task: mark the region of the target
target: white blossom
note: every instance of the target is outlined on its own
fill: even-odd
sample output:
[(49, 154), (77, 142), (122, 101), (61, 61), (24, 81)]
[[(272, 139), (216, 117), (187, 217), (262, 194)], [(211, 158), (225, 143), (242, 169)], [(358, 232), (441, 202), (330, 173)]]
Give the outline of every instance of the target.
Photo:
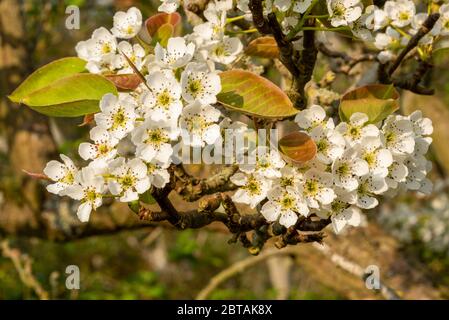
[(195, 49), (195, 44), (191, 43), (186, 44), (185, 39), (181, 37), (169, 38), (167, 45), (167, 49), (163, 47), (158, 43), (155, 48), (155, 61), (162, 66), (166, 68), (176, 69), (184, 66), (192, 59)]
[(126, 161), (125, 158), (120, 157), (110, 163), (110, 167), (111, 169), (108, 180), (108, 187), (112, 194), (119, 196), (119, 200), (122, 202), (129, 202), (139, 199), (138, 195), (143, 193), (151, 187), (150, 180), (147, 174), (147, 167), (143, 161), (137, 158)]
[(198, 101), (202, 104), (211, 104), (217, 102), (216, 96), (221, 90), (221, 83), (220, 78), (216, 72), (210, 70), (207, 64), (191, 62), (187, 66), (181, 75), (182, 97), (188, 102)]
[(46, 188), (48, 192), (60, 195), (64, 195), (65, 189), (75, 183), (75, 177), (78, 171), (77, 167), (76, 167), (71, 159), (64, 155), (60, 153), (60, 157), (63, 162), (61, 162), (54, 160), (49, 161), (43, 171), (46, 176), (56, 183), (48, 184)]
[(327, 0), (327, 5), (329, 14), (331, 19), (331, 23), (333, 27), (345, 26), (352, 22), (356, 20), (361, 16), (362, 12), (361, 4), (359, 0)]
[(113, 137), (120, 139), (124, 137), (134, 129), (134, 122), (136, 117), (135, 110), (136, 105), (134, 99), (127, 94), (120, 92), (118, 97), (113, 94), (107, 94), (103, 96), (100, 102), (100, 113), (95, 114), (94, 118), (97, 125), (108, 130)]
[(220, 111), (209, 105), (203, 105), (197, 101), (184, 108), (179, 122), (181, 130), (181, 135), (184, 143), (194, 147), (202, 147), (206, 144), (214, 144), (220, 136), (220, 127), (217, 123), (221, 115)]
[(309, 212), (307, 204), (296, 191), (296, 190), (290, 187), (283, 188), (279, 186), (269, 191), (267, 196), (269, 200), (261, 207), (261, 212), (267, 221), (277, 221), (279, 218), (279, 223), (287, 228), (294, 225), (298, 219), (298, 215), (307, 216)]
[(117, 38), (130, 39), (137, 35), (141, 28), (142, 22), (142, 15), (139, 9), (135, 7), (131, 7), (125, 12), (120, 11), (116, 13), (113, 18), (113, 27), (111, 31)]
[(267, 197), (267, 194), (271, 186), (271, 181), (259, 175), (255, 174), (251, 174), (247, 175), (241, 172), (237, 172), (239, 173), (234, 174), (230, 179), (234, 184), (240, 186), (237, 190), (232, 197), (233, 201), (239, 203), (243, 203), (248, 204), (251, 208), (255, 208), (261, 201)]
[(94, 143), (82, 142), (79, 146), (79, 154), (83, 160), (87, 160), (91, 159), (92, 160), (98, 159), (105, 160), (109, 160), (115, 157), (117, 153), (116, 146), (118, 144), (119, 140), (114, 137), (104, 128), (100, 126), (96, 126), (90, 130), (90, 138)]

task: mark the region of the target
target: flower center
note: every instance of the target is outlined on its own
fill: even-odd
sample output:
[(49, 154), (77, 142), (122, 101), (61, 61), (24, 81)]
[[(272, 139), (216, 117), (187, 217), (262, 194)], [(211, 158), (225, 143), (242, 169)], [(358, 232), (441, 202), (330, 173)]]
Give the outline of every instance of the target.
[(73, 171), (67, 171), (66, 175), (60, 180), (62, 182), (68, 184), (73, 184), (74, 182), (74, 176)]
[(248, 192), (252, 195), (257, 195), (261, 193), (260, 186), (260, 185), (257, 180), (252, 177), (252, 179), (251, 177), (245, 187)]
[(361, 128), (356, 126), (351, 126), (348, 131), (348, 134), (354, 139), (356, 139), (360, 137), (361, 135)]
[(289, 195), (287, 195), (280, 201), (282, 209), (286, 210), (289, 209), (293, 208), (295, 203), (295, 199), (291, 196)]
[(376, 162), (376, 156), (374, 152), (368, 152), (364, 154), (363, 158), (368, 164), (371, 168)]
[(348, 164), (347, 163), (343, 163), (343, 164), (339, 166), (337, 170), (336, 169), (337, 174), (342, 175), (348, 175), (350, 172), (350, 168)]
[(323, 139), (319, 141), (318, 140), (317, 147), (318, 152), (322, 152), (326, 151), (329, 145), (329, 143), (327, 142), (328, 141)]
[(159, 146), (163, 143), (168, 141), (167, 140), (161, 129), (148, 129), (147, 132), (148, 137), (144, 142), (148, 144), (157, 145), (155, 146)]
[(313, 196), (314, 195), (318, 192), (319, 188), (318, 183), (316, 180), (307, 180), (305, 183), (305, 189), (306, 193)]
[(112, 129), (116, 129), (116, 128), (124, 126), (126, 123), (126, 119), (127, 119), (124, 111), (121, 107), (113, 116), (113, 122)]
[(197, 80), (190, 80), (188, 84), (188, 87), (189, 91), (193, 97), (195, 97), (201, 92), (203, 88), (200, 80), (196, 79)]
[(172, 100), (170, 95), (167, 90), (165, 90), (159, 94), (157, 98), (158, 104), (166, 108), (167, 107), (169, 106)]
[(119, 179), (119, 183), (121, 184), (123, 189), (126, 190), (134, 186), (136, 181), (136, 179), (133, 175), (129, 174)]

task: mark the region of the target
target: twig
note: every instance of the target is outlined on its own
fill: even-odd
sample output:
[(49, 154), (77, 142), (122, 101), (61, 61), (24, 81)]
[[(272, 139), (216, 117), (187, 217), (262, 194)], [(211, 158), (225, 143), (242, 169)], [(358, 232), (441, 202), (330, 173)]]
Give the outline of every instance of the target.
[(235, 275), (244, 271), (249, 268), (274, 256), (285, 255), (293, 255), (297, 254), (297, 248), (286, 248), (282, 250), (272, 250), (266, 251), (258, 256), (254, 257), (250, 257), (235, 263), (229, 267), (215, 275), (209, 282), (207, 286), (202, 289), (197, 295), (196, 300), (204, 300), (222, 283), (231, 278)]
[(44, 290), (39, 282), (37, 281), (32, 272), (32, 260), (26, 255), (21, 253), (18, 249), (14, 249), (10, 248), (9, 244), (6, 240), (1, 242), (2, 253), (5, 258), (9, 258), (12, 262), (17, 272), (22, 283), (27, 287), (32, 289), (40, 300), (48, 300), (49, 296), (48, 292)]
[(390, 78), (392, 75), (402, 62), (405, 57), (412, 49), (416, 47), (421, 39), (432, 29), (439, 18), (441, 14), (437, 13), (434, 13), (429, 15), (422, 25), (418, 31), (409, 41), (404, 49), (400, 53), (391, 66), (388, 69), (387, 74)]

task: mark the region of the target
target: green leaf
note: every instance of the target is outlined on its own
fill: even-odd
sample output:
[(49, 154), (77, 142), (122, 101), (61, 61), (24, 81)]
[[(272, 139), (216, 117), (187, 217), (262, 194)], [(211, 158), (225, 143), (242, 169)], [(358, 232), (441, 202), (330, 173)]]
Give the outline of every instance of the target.
[(156, 202), (156, 201), (152, 195), (150, 191), (151, 190), (149, 190), (142, 194), (141, 194), (139, 199), (143, 202), (147, 204), (155, 204)]
[(301, 165), (308, 161), (313, 159), (317, 152), (317, 147), (314, 141), (306, 133), (297, 131), (292, 133), (288, 134), (280, 139), (278, 143), (281, 154), (285, 160), (295, 165)]
[(43, 88), (33, 92), (21, 99), (21, 102), (36, 111), (49, 116), (60, 117), (75, 117), (99, 111), (99, 102), (103, 96), (108, 93), (112, 93), (117, 95), (117, 90), (113, 83), (100, 75), (92, 74), (76, 74), (61, 79)]
[(367, 114), (370, 123), (376, 123), (384, 119), (399, 108), (398, 100), (399, 94), (392, 85), (373, 84), (358, 88), (349, 92), (342, 96), (339, 109), (340, 119), (343, 121), (348, 121), (353, 113), (359, 112)]
[(134, 213), (138, 214), (140, 210), (140, 204), (139, 200), (133, 200), (135, 201), (128, 202), (128, 206)]
[(241, 112), (250, 115), (262, 118), (283, 118), (292, 116), (300, 112), (294, 106), (286, 94), (278, 87), (273, 83), (267, 79), (248, 71), (235, 69), (220, 73), (222, 90), (217, 96), (218, 101), (226, 107), (232, 110)]
[(166, 23), (160, 27), (154, 35), (152, 40), (152, 44), (155, 45), (157, 44), (155, 43), (159, 43), (161, 46), (166, 47), (169, 39), (173, 36), (174, 30), (174, 26), (168, 23)]
[(29, 95), (29, 94), (45, 87), (57, 80), (65, 77), (85, 71), (86, 61), (75, 57), (69, 57), (60, 59), (50, 63), (42, 67), (37, 70), (24, 80), (24, 81), (9, 97), (10, 100), (16, 103), (22, 103), (22, 99)]

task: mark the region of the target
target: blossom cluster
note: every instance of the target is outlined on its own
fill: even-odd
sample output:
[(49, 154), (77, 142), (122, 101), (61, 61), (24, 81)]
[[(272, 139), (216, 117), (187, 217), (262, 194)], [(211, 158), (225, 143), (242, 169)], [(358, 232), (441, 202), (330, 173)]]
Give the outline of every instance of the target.
[[(437, 195), (430, 200), (427, 198), (409, 203), (398, 203), (392, 207), (385, 205), (378, 216), (377, 219), (379, 223), (404, 244), (411, 245), (423, 245), (432, 253), (449, 257), (449, 199), (444, 189), (439, 191), (433, 190)], [(444, 182), (439, 185), (446, 187)], [(439, 188), (436, 183), (435, 189)]]
[[(315, 10), (326, 14), (316, 15), (321, 26), (318, 30), (350, 32), (356, 38), (366, 42), (380, 51), (378, 58), (382, 64), (392, 60), (401, 49), (405, 47), (411, 37), (416, 34), (429, 15), (433, 5), (439, 5), (438, 11), (441, 16), (430, 32), (420, 40), (417, 49), (419, 54), (423, 60), (427, 59), (434, 51), (447, 47), (449, 43), (449, 4), (446, 0), (420, 1), (417, 6), (413, 0), (387, 0), (381, 8), (373, 4), (364, 6), (362, 0), (325, 0), (326, 8), (318, 8), (322, 3), (316, 0), (263, 0), (264, 14), (274, 12), (283, 17), (282, 22), (283, 32), (291, 39), (299, 39), (292, 42), (297, 50), (302, 50), (302, 27), (306, 18)], [(159, 7), (159, 11), (172, 12), (180, 5), (180, 0), (161, 0), (163, 4)], [(244, 13), (246, 18), (250, 20), (252, 16), (249, 7), (249, 0), (238, 0), (235, 7)]]
[(348, 122), (341, 122), (335, 126), (332, 118), (327, 118), (324, 109), (316, 104), (297, 114), (295, 120), (301, 129), (309, 134), (317, 146), (317, 155), (314, 159), (299, 167), (287, 164), (276, 150), (257, 149), (256, 163), (252, 165), (246, 164), (240, 165), (240, 170), (230, 180), (241, 187), (232, 197), (235, 202), (245, 203), (254, 208), (259, 205), (261, 212), (268, 221), (277, 221), (285, 227), (293, 226), (300, 216), (306, 217), (313, 214), (323, 219), (330, 218), (335, 232), (339, 232), (347, 225), (357, 226), (361, 222), (360, 209), (372, 209), (379, 204), (378, 197), (382, 195), (392, 195), (401, 190), (415, 190), (425, 193), (430, 193), (432, 186), (426, 175), (431, 168), (431, 162), (424, 157), (432, 140), (429, 136), (433, 130), (431, 121), (427, 118), (423, 118), (421, 112), (417, 111), (408, 116), (391, 115), (381, 123), (375, 124), (369, 123), (367, 114), (353, 113)]
[[(204, 14), (204, 22), (195, 26), (189, 35), (168, 38), (167, 44), (156, 43), (153, 49), (141, 46), (142, 16), (137, 8), (115, 13), (111, 30), (102, 27), (94, 31), (90, 39), (78, 43), (76, 50), (79, 57), (87, 61), (86, 67), (90, 73), (124, 75), (139, 71), (146, 79), (135, 90), (104, 95), (100, 101), (99, 112), (94, 115), (95, 126), (90, 130), (90, 141), (79, 144), (79, 156), (89, 164), (79, 169), (66, 155), (61, 155), (62, 162), (54, 160), (48, 163), (43, 172), (54, 182), (46, 187), (49, 192), (81, 201), (77, 213), (80, 221), (87, 221), (92, 211), (102, 205), (105, 197), (128, 203), (139, 200), (142, 194), (165, 186), (170, 180), (169, 168), (176, 156), (174, 146), (180, 145), (197, 148), (226, 143), (224, 129), (233, 129), (236, 135), (243, 135), (248, 125), (230, 119), (217, 103), (217, 96), (221, 90), (220, 71), (228, 68), (242, 56), (242, 45), (239, 38), (230, 36), (226, 29), (228, 11), (234, 10), (232, 0), (209, 1)], [(318, 148), (315, 158), (302, 165), (293, 164), (276, 149), (262, 145), (246, 152), (246, 158), (256, 159), (255, 163), (231, 159), (240, 169), (230, 179), (238, 187), (232, 198), (236, 203), (243, 203), (258, 209), (268, 222), (277, 221), (285, 227), (294, 226), (300, 217), (316, 216), (325, 219), (330, 218), (335, 231), (339, 232), (347, 225), (359, 225), (361, 218), (360, 209), (370, 209), (379, 205), (378, 197), (409, 189), (429, 193), (432, 185), (426, 176), (432, 165), (425, 157), (431, 141), (432, 123), (418, 111), (408, 116), (391, 115), (379, 123), (370, 123), (367, 114), (355, 112), (347, 122), (335, 123), (320, 105), (312, 105), (297, 114), (295, 120), (300, 130), (308, 134)], [(356, 0), (328, 0), (329, 19), (334, 27), (347, 26), (355, 30), (354, 25), (367, 10)], [(276, 1), (264, 1), (266, 12), (270, 8), (294, 14), (283, 19), (284, 32), (290, 32), (288, 27), (296, 12), (298, 18), (309, 12), (316, 1)], [(159, 10), (173, 12), (179, 5), (177, 0), (165, 0)], [(237, 6), (249, 20), (247, 1), (237, 1)], [(389, 25), (384, 25), (376, 31), (387, 30)], [(389, 17), (388, 24), (393, 24), (394, 19)]]
[[(139, 199), (139, 195), (153, 187), (162, 188), (170, 179), (167, 169), (172, 161), (173, 144), (178, 142), (192, 147), (202, 147), (216, 142), (221, 136), (222, 127), (230, 123), (214, 105), (216, 96), (222, 89), (215, 63), (232, 63), (243, 49), (239, 39), (225, 36), (223, 28), (216, 28), (225, 21), (227, 6), (211, 3), (205, 13), (209, 21), (184, 37), (171, 37), (165, 47), (157, 43), (153, 52), (147, 52), (135, 39), (141, 30), (142, 16), (139, 10), (133, 7), (126, 12), (116, 12), (112, 30), (102, 27), (94, 31), (90, 39), (79, 43), (76, 48), (79, 57), (87, 61), (86, 67), (90, 73), (111, 74), (133, 74), (133, 69), (128, 60), (145, 75), (145, 81), (135, 91), (104, 95), (100, 102), (100, 111), (94, 115), (95, 125), (90, 131), (90, 141), (79, 144), (79, 156), (90, 163), (79, 170), (68, 157), (61, 155), (62, 162), (52, 160), (43, 171), (54, 183), (47, 186), (48, 191), (62, 196), (66, 195), (81, 202), (77, 213), (81, 221), (88, 221), (91, 211), (101, 205), (104, 197), (111, 197), (123, 202), (131, 202)], [(119, 151), (126, 143), (131, 143), (133, 152)]]

